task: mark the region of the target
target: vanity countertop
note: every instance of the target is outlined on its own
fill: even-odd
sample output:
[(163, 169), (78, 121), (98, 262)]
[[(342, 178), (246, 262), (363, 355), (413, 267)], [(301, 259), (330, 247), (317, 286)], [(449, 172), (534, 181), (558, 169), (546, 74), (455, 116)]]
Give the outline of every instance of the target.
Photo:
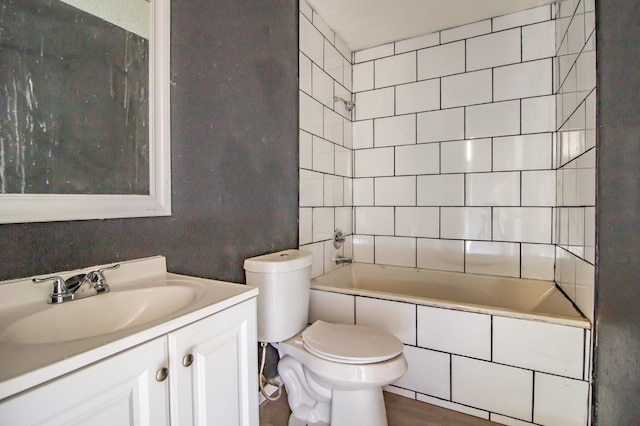
[[(0, 282), (0, 400), (160, 336), (257, 296), (259, 290), (250, 286), (176, 274), (167, 272), (165, 258), (160, 256), (120, 263), (122, 267), (104, 273), (112, 290), (104, 296), (99, 295), (58, 305), (47, 305), (47, 297), (51, 290), (51, 283), (33, 284), (30, 278)], [(187, 286), (197, 289), (197, 296), (187, 305), (156, 319), (103, 334), (61, 342), (25, 343), (9, 337), (11, 326), (25, 317), (68, 304), (79, 304), (89, 300), (96, 304), (107, 295), (127, 291), (161, 287), (164, 286)], [(99, 268), (97, 266), (78, 270), (51, 274), (65, 278)], [(99, 317), (113, 315), (113, 312), (96, 310), (93, 314)], [(74, 327), (74, 323), (67, 326)]]

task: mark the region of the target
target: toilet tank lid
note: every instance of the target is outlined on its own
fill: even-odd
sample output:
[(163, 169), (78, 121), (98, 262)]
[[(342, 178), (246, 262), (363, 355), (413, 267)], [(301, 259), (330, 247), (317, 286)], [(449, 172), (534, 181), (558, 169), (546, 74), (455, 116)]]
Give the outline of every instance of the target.
[(244, 269), (249, 272), (266, 273), (273, 273), (290, 272), (302, 269), (308, 267), (312, 264), (313, 258), (311, 253), (302, 251), (295, 249), (291, 249), (263, 255), (244, 260)]

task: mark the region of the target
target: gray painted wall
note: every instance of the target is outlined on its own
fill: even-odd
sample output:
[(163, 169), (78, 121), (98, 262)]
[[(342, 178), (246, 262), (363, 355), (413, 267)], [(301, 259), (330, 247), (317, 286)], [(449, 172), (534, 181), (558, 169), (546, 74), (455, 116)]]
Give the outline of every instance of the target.
[(244, 283), (243, 258), (298, 245), (298, 152), (297, 33), (298, 9), (296, 0), (218, 0), (214, 1), (172, 0), (171, 80), (172, 180), (173, 213), (172, 217), (0, 225), (0, 280), (8, 279), (154, 255), (166, 255), (169, 271)]
[(640, 423), (640, 108), (640, 3), (636, 0), (599, 0), (597, 6), (598, 152), (596, 298), (596, 327), (594, 408), (598, 425), (634, 425)]

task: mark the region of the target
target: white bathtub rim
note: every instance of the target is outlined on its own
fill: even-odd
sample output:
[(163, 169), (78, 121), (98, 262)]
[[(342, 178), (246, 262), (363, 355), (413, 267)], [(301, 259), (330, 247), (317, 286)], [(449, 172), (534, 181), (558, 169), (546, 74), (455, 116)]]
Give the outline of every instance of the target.
[[(311, 289), (335, 293), (385, 300), (389, 300), (425, 306), (505, 317), (528, 320), (552, 324), (562, 325), (586, 329), (591, 329), (591, 322), (585, 317), (573, 306), (576, 313), (576, 317), (571, 317), (546, 313), (529, 313), (503, 307), (484, 306), (484, 305), (459, 302), (399, 294), (368, 289), (350, 288), (344, 288), (327, 285), (317, 284), (315, 278), (311, 282)], [(559, 289), (557, 289), (557, 294), (566, 299)], [(519, 279), (513, 277), (498, 277), (501, 278), (506, 278)], [(439, 270), (435, 272), (449, 272)], [(396, 267), (391, 265), (383, 265), (385, 266)], [(417, 268), (405, 268), (408, 269), (419, 269)], [(326, 274), (336, 271), (335, 269)], [(531, 281), (537, 280), (524, 279)]]

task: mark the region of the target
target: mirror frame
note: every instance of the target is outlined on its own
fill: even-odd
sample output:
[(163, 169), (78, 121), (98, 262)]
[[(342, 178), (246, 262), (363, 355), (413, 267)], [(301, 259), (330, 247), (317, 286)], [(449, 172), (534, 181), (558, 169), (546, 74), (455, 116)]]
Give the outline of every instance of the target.
[(149, 195), (75, 194), (0, 194), (0, 223), (17, 223), (138, 217), (163, 216), (171, 215), (170, 96), (170, 0), (150, 0), (150, 55), (149, 78), (150, 95), (149, 104), (149, 151), (150, 187)]

